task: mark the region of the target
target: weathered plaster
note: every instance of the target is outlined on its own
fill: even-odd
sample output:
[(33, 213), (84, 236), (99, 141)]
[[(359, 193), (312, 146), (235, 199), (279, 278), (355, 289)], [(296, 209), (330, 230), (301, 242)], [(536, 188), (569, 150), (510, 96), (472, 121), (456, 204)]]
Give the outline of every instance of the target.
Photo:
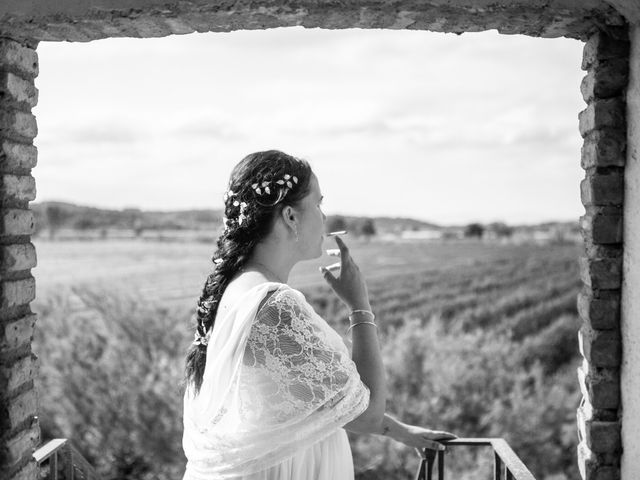
[(638, 480), (640, 476), (640, 401), (640, 24), (630, 30), (631, 49), (629, 86), (627, 93), (627, 155), (625, 171), (623, 227), (623, 275), (621, 309), (621, 331), (623, 348), (621, 372), (622, 416), (622, 437), (621, 480)]
[(613, 6), (622, 14), (626, 17), (627, 21), (631, 24), (640, 24), (640, 0), (606, 0), (609, 4)]
[(301, 25), (308, 28), (320, 27), (330, 29), (355, 28), (414, 29), (458, 33), (495, 29), (504, 34), (522, 34), (539, 37), (566, 37), (584, 39), (597, 28), (620, 25), (624, 22), (624, 17), (604, 0), (395, 0), (352, 0), (343, 2), (310, 0), (253, 2), (249, 0), (231, 2), (211, 0), (3, 0), (0, 4), (0, 34), (13, 38), (40, 41), (87, 41), (110, 37), (151, 37), (198, 32), (269, 28)]

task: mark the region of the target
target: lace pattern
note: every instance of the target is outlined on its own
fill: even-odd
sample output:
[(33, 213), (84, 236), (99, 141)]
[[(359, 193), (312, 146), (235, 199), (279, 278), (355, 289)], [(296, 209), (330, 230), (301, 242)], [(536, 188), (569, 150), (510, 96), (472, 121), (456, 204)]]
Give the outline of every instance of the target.
[[(255, 423), (284, 423), (294, 414), (336, 407), (338, 416), (342, 407), (340, 390), (354, 377), (359, 378), (356, 368), (342, 340), (332, 328), (308, 306), (301, 303), (297, 295), (288, 289), (275, 294), (262, 307), (253, 325), (247, 342), (243, 363), (247, 375), (240, 375), (243, 380), (242, 411), (243, 418)], [(330, 336), (329, 330), (335, 334)]]
[[(183, 443), (188, 460), (187, 468), (193, 478), (226, 478), (253, 473), (276, 464), (293, 455), (299, 450), (323, 439), (364, 412), (369, 405), (370, 391), (361, 380), (347, 347), (339, 334), (322, 319), (306, 301), (303, 294), (284, 283), (258, 308), (253, 310), (253, 318), (246, 318), (243, 336), (236, 343), (233, 350), (238, 357), (237, 369), (215, 421), (204, 426), (185, 416), (185, 435)], [(253, 300), (258, 304), (266, 296), (261, 291), (261, 297)], [(191, 432), (197, 430), (198, 434), (187, 435), (187, 429)]]

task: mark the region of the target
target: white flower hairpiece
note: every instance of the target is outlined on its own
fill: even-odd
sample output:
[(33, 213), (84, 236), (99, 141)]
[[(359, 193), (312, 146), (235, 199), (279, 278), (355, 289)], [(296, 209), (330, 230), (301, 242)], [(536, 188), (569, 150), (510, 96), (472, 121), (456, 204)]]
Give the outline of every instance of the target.
[[(257, 183), (252, 184), (252, 188), (256, 191), (257, 194), (262, 195), (262, 190), (263, 188), (266, 194), (271, 194), (270, 189), (268, 185), (272, 182), (270, 181), (264, 181), (261, 183), (257, 182)], [(288, 179), (292, 178), (293, 182), (297, 184), (298, 180), (296, 176), (292, 176), (286, 173), (283, 178), (274, 182), (278, 184), (282, 185), (286, 184), (289, 189), (293, 187), (293, 183)]]
[(206, 334), (205, 336), (201, 336), (197, 330), (196, 331), (194, 336), (194, 340), (192, 343), (195, 345), (207, 345), (210, 338), (212, 329), (209, 329)]
[[(212, 305), (215, 301), (213, 297), (211, 296), (203, 300), (198, 301), (198, 306), (197, 311), (200, 316), (204, 316), (208, 315)], [(206, 331), (204, 336), (200, 334), (199, 328), (196, 328), (193, 344), (198, 345), (207, 345), (213, 328), (212, 326)], [(220, 259), (215, 259), (216, 263), (218, 263), (218, 260), (223, 261)]]
[(233, 192), (233, 191), (229, 189), (224, 193), (223, 198), (223, 199), (225, 203), (228, 199), (228, 198), (233, 196), (237, 194), (237, 192)]
[[(271, 188), (268, 186), (273, 182), (271, 181), (254, 182), (251, 186), (258, 195), (271, 194)], [(286, 184), (284, 193), (293, 187), (293, 183), (298, 184), (298, 178), (289, 174), (285, 174), (283, 178), (275, 181), (276, 184), (285, 186)], [(236, 199), (232, 202), (234, 206), (240, 206), (240, 213), (237, 219), (238, 225), (242, 225), (243, 222), (247, 220), (248, 217), (245, 213), (246, 208), (248, 207), (247, 203)], [(224, 203), (226, 203), (228, 199), (238, 194), (238, 192), (234, 192), (230, 189), (223, 194)], [(229, 229), (229, 219), (225, 216), (223, 216), (224, 231), (227, 232)]]

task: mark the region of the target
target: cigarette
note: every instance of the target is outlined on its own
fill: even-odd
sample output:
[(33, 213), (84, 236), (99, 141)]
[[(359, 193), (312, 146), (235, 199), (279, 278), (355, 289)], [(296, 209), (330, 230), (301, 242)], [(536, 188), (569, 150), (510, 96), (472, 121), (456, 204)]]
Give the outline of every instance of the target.
[(346, 230), (342, 230), (340, 231), (336, 231), (328, 233), (327, 236), (338, 235), (346, 234), (347, 232)]
[(341, 266), (341, 262), (337, 262), (337, 263), (332, 264), (326, 267), (325, 268), (330, 271), (333, 270), (339, 269)]
[(326, 249), (326, 253), (330, 256), (339, 256), (340, 254), (340, 249)]

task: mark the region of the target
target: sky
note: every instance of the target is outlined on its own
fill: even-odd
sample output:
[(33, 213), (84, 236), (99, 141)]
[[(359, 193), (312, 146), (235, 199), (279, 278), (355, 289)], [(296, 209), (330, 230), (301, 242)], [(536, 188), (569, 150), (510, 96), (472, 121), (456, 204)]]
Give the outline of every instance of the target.
[(580, 165), (581, 138), (578, 129), (578, 113), (586, 107), (580, 94), (582, 43), (571, 39), (545, 39), (485, 32), (458, 35), (408, 30), (358, 29), (329, 30), (289, 27), (272, 29), (183, 35), (149, 39), (107, 39), (85, 43), (41, 42), (39, 48), (38, 104), (33, 110), (38, 122), (38, 163), (32, 172), (36, 179), (37, 202), (57, 200), (114, 209), (135, 207), (148, 210), (221, 209), (230, 171), (246, 154), (274, 148), (308, 161), (319, 179), (326, 215), (404, 216), (444, 225), (500, 221), (512, 224), (530, 224), (547, 221), (576, 221), (584, 212), (578, 187), (585, 174)]

